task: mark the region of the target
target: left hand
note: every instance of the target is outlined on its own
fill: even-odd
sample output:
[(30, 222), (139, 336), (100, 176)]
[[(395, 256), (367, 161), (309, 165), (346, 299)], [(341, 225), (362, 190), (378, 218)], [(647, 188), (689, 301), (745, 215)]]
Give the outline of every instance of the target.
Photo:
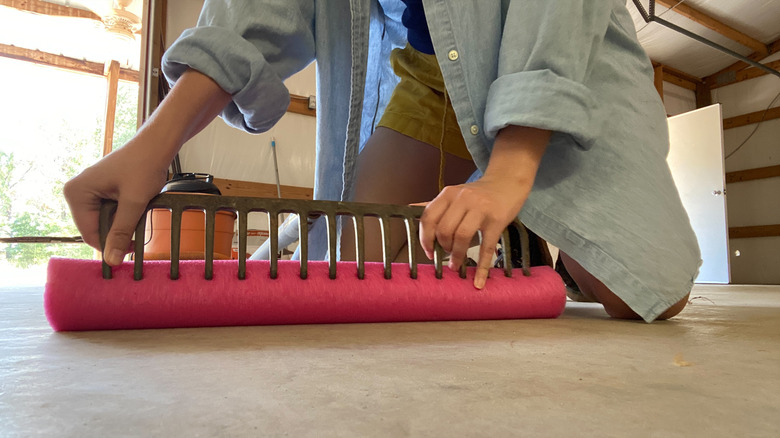
[(420, 221), (420, 243), (427, 256), (433, 258), (434, 240), (438, 241), (444, 251), (450, 254), (449, 269), (458, 270), (465, 259), (467, 250), (475, 234), (480, 231), (482, 236), (474, 286), (481, 290), (485, 285), (495, 249), (503, 231), (517, 216), (529, 195), (542, 157), (549, 139), (550, 132), (533, 128), (510, 126), (501, 130), (497, 136), (488, 166), (482, 178), (472, 183), (446, 187), (435, 199), (428, 203)]
[(433, 258), (434, 239), (438, 241), (444, 251), (450, 254), (449, 269), (458, 270), (466, 257), (466, 253), (476, 232), (481, 231), (481, 240), (477, 273), (475, 277), (474, 286), (480, 290), (484, 287), (494, 252), (503, 231), (516, 217), (530, 192), (530, 187), (521, 187), (504, 180), (484, 177), (472, 183), (447, 187), (432, 201), (427, 205), (420, 224), (421, 244), (427, 256)]

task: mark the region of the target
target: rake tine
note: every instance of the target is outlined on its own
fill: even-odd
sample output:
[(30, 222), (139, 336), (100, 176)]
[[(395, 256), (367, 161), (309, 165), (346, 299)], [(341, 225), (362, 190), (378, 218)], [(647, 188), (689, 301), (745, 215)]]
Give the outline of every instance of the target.
[(417, 234), (415, 220), (413, 216), (404, 216), (407, 233), (407, 241), (410, 272), (410, 278), (415, 279), (417, 278), (417, 269), (416, 250)]
[(299, 220), (299, 240), (300, 244), (299, 248), (300, 258), (300, 279), (306, 279), (308, 275), (308, 211), (302, 210), (298, 212)]
[(514, 223), (517, 225), (519, 231), (521, 244), (522, 270), (524, 276), (531, 276), (530, 267), (530, 247), (529, 236), (526, 227), (520, 222), (516, 220)]
[(434, 254), (435, 274), (437, 279), (441, 279), (442, 277), (443, 250), (440, 244), (436, 240), (434, 243)]
[(269, 223), (270, 254), (270, 279), (276, 279), (278, 275), (278, 250), (279, 252), (278, 243), (278, 213), (275, 211), (268, 211)]
[(205, 279), (210, 281), (213, 277), (214, 244), (216, 211), (212, 208), (207, 208), (205, 212)]
[(136, 227), (135, 231), (134, 254), (134, 280), (137, 281), (143, 279), (143, 268), (144, 252), (145, 234), (146, 222), (148, 213), (147, 209), (143, 214)]
[(116, 201), (105, 200), (101, 203), (101, 207), (99, 213), (99, 235), (101, 251), (103, 255), (102, 268), (102, 277), (105, 279), (112, 279), (112, 268), (104, 261), (104, 255), (107, 235), (110, 229), (112, 216), (116, 211), (117, 207)]
[(238, 246), (238, 262), (239, 266), (238, 271), (238, 278), (242, 280), (246, 279), (246, 259), (248, 232), (248, 209), (241, 208), (238, 212), (239, 227)]
[(173, 280), (177, 280), (179, 276), (180, 247), (181, 237), (181, 228), (183, 208), (177, 205), (172, 208), (171, 217), (171, 257), (170, 278)]
[(353, 219), (356, 237), (356, 247), (357, 271), (358, 279), (364, 279), (365, 273), (365, 235), (364, 216), (356, 214)]
[(390, 251), (390, 238), (391, 240), (389, 225), (389, 217), (382, 214), (379, 218), (381, 229), (381, 235), (383, 247), (382, 256), (383, 254), (384, 272), (384, 279), (392, 279), (392, 266), (391, 268), (392, 261)]
[(511, 277), (512, 275), (511, 245), (510, 240), (509, 233), (506, 228), (501, 235), (501, 242), (504, 261), (504, 272), (506, 277)]
[(327, 213), (326, 216), (327, 228), (328, 226), (327, 236), (329, 248), (329, 279), (336, 279), (337, 271), (336, 273), (337, 265), (337, 221), (334, 213)]

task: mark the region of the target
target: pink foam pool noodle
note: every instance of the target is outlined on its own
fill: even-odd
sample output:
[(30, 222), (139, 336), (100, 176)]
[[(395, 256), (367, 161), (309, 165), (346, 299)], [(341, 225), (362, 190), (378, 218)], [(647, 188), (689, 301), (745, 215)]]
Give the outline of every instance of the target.
[(133, 264), (128, 262), (113, 269), (113, 279), (102, 279), (100, 261), (53, 258), (49, 263), (44, 299), (47, 318), (53, 329), (58, 331), (295, 324), (546, 318), (555, 318), (562, 312), (566, 300), (564, 284), (558, 275), (547, 266), (531, 268), (532, 275), (526, 278), (518, 269), (510, 279), (502, 271), (494, 268), (484, 290), (473, 288), (473, 267), (468, 271), (468, 279), (460, 279), (457, 273), (444, 268), (442, 279), (436, 279), (433, 265), (419, 265), (417, 279), (409, 278), (409, 266), (393, 264), (392, 279), (384, 279), (382, 263), (366, 263), (364, 280), (357, 279), (355, 262), (338, 262), (336, 280), (328, 279), (328, 262), (308, 262), (308, 279), (300, 279), (298, 262), (279, 261), (277, 279), (270, 279), (268, 261), (247, 261), (245, 280), (238, 280), (236, 261), (214, 261), (212, 280), (204, 279), (204, 261), (181, 261), (179, 280), (170, 280), (170, 263), (165, 261), (144, 262), (144, 278), (138, 281), (133, 280)]

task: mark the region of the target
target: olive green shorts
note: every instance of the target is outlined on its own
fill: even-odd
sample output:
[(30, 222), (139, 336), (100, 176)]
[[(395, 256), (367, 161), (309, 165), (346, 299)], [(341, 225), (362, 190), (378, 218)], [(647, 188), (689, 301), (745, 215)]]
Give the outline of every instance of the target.
[(459, 127), (456, 116), (445, 90), (443, 78), (435, 55), (422, 53), (408, 45), (404, 48), (392, 50), (390, 59), (394, 72), (400, 79), (377, 126), (382, 126), (436, 147), (464, 159), (472, 160)]

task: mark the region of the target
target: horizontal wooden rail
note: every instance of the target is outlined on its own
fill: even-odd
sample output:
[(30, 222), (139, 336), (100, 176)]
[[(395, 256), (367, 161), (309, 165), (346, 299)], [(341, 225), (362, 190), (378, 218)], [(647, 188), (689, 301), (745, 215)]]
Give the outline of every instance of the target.
[[(763, 76), (769, 74), (767, 71), (760, 68), (748, 66), (742, 70), (734, 71), (727, 71), (708, 80), (706, 82), (710, 88), (718, 88)], [(763, 64), (775, 70), (780, 69), (780, 60), (766, 63)]]
[[(105, 64), (78, 59), (41, 51), (37, 50), (28, 49), (0, 43), (0, 56), (47, 66), (100, 76), (104, 76)], [(138, 82), (139, 76), (139, 72), (131, 69), (121, 68), (119, 72), (119, 79), (132, 82)]]
[(73, 7), (40, 0), (0, 0), (0, 6), (4, 6), (23, 11), (52, 16), (60, 16), (82, 18), (86, 18), (101, 21), (100, 17), (94, 13), (90, 11)]
[[(220, 190), (223, 196), (255, 197), (264, 198), (277, 198), (276, 184), (271, 184), (243, 181), (218, 178), (214, 178), (214, 183)], [(280, 186), (282, 198), (291, 199), (313, 199), (313, 189), (305, 187), (282, 185)]]
[(771, 166), (759, 168), (748, 169), (726, 173), (726, 183), (734, 183), (760, 179), (765, 179), (775, 177), (780, 177), (780, 165), (774, 165), (776, 166)]
[(729, 227), (729, 238), (733, 239), (744, 238), (774, 237), (780, 237), (780, 224), (775, 224), (771, 225), (750, 226), (740, 227)]
[[(737, 61), (729, 66), (709, 76), (703, 78), (708, 87), (713, 89), (769, 73), (762, 69), (755, 68), (756, 72), (750, 71), (753, 67), (743, 61)], [(766, 54), (759, 52), (755, 52), (748, 56), (748, 59), (759, 62), (771, 55), (780, 51), (780, 40), (777, 40), (767, 45), (768, 51)], [(766, 63), (771, 68), (778, 69), (778, 66), (773, 66), (774, 63)]]
[[(100, 76), (104, 76), (105, 64), (65, 56), (37, 50), (28, 49), (0, 43), (0, 57), (4, 57), (21, 61), (30, 62), (41, 65)], [(287, 111), (312, 117), (316, 117), (316, 109), (309, 109), (309, 97), (305, 96), (290, 95), (290, 104)], [(124, 68), (120, 68), (119, 73), (119, 79), (125, 81), (134, 82), (138, 82), (139, 78), (139, 71)]]
[(757, 123), (764, 121), (780, 118), (780, 107), (774, 107), (766, 111), (762, 110), (751, 113), (729, 118), (723, 120), (723, 129), (730, 129)]
[(316, 117), (316, 109), (309, 109), (309, 98), (305, 96), (290, 95), (290, 104), (287, 111), (290, 112), (313, 117)]
[(81, 236), (68, 237), (58, 236), (19, 236), (15, 237), (0, 237), (0, 243), (6, 244), (27, 243), (43, 243), (47, 244), (62, 243), (84, 243)]

